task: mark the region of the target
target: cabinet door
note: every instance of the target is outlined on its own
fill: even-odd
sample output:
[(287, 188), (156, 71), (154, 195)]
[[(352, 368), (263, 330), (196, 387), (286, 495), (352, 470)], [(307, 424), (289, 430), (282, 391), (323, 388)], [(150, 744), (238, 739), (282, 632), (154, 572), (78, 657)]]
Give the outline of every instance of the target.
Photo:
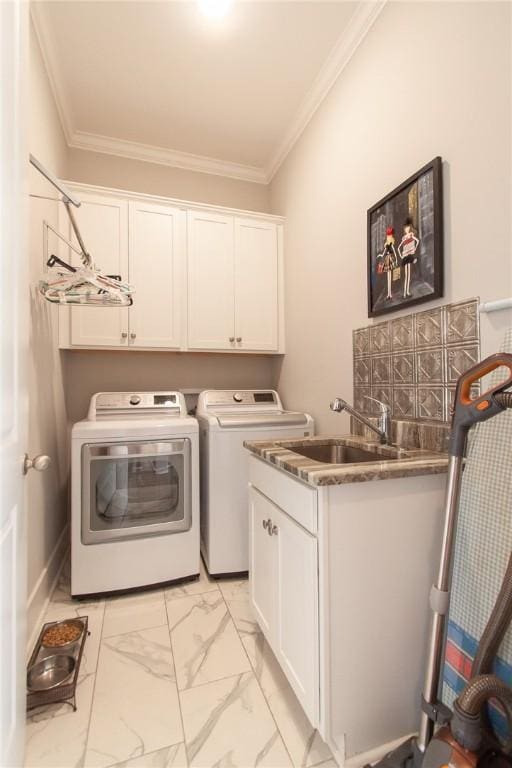
[[(83, 204), (77, 209), (73, 209), (85, 245), (93, 260), (104, 273), (109, 274), (120, 275), (124, 280), (128, 280), (128, 205), (126, 201), (104, 196), (85, 193), (78, 193)], [(84, 307), (72, 306), (71, 311), (71, 344), (76, 345), (99, 346), (127, 346), (128, 330), (128, 308), (104, 307), (106, 308), (89, 306)], [(77, 244), (68, 220), (67, 225), (63, 232), (67, 232), (71, 242)], [(80, 263), (79, 257), (72, 252), (70, 261), (75, 265)], [(63, 222), (68, 218), (63, 208)]]
[(129, 278), (134, 287), (133, 305), (129, 311), (129, 345), (133, 347), (180, 348), (180, 311), (183, 281), (184, 243), (184, 227), (185, 213), (175, 208), (143, 202), (129, 202)]
[(276, 654), (281, 663), (287, 677), (312, 725), (316, 727), (319, 721), (319, 639), (318, 616), (318, 560), (317, 539), (309, 533), (282, 511), (277, 509), (272, 520), (278, 528), (273, 537), (278, 547), (277, 566), (278, 633)]
[(234, 310), (233, 217), (199, 212), (188, 212), (188, 348), (193, 349), (216, 349), (221, 350), (235, 348), (234, 335)]
[(275, 538), (268, 534), (267, 520), (275, 519), (276, 507), (264, 496), (250, 485), (249, 492), (250, 537), (250, 588), (251, 602), (259, 625), (272, 646), (277, 635), (277, 568)]
[(237, 348), (249, 350), (274, 351), (278, 350), (278, 300), (278, 262), (277, 229), (274, 223), (239, 218), (235, 220), (235, 332)]

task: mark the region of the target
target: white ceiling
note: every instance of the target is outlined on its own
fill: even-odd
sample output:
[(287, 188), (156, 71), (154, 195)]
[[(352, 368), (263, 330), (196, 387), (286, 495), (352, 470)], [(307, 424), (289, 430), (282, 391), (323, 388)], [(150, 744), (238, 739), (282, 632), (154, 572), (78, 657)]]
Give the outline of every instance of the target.
[(74, 146), (253, 180), (268, 182), (383, 6), (381, 2), (272, 2), (236, 2), (224, 20), (212, 21), (203, 16), (194, 0), (178, 2), (98, 2), (60, 0), (34, 3), (32, 13), (68, 143)]

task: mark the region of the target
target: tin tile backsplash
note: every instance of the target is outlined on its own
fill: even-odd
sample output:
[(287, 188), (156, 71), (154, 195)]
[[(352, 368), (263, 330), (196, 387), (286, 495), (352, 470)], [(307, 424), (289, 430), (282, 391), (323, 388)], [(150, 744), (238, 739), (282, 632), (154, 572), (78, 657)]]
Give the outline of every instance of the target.
[(472, 299), (386, 321), (353, 331), (354, 382), (354, 407), (365, 414), (375, 414), (378, 409), (367, 397), (373, 397), (390, 405), (394, 418), (411, 418), (448, 421), (455, 384), (460, 374), (479, 360), (480, 347), (478, 313), (478, 299)]

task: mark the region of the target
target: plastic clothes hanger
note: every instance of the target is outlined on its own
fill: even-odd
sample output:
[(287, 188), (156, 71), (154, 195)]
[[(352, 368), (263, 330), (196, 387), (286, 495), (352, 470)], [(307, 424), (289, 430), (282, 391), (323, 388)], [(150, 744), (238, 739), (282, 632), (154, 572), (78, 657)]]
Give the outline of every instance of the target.
[(43, 297), (52, 303), (97, 306), (113, 306), (117, 307), (130, 306), (134, 303), (131, 296), (134, 290), (130, 284), (122, 281), (121, 276), (105, 275), (94, 263), (86, 248), (71, 207), (80, 207), (80, 201), (69, 192), (48, 170), (44, 168), (34, 156), (30, 154), (30, 163), (63, 195), (62, 200), (65, 207), (74, 233), (79, 245), (79, 250), (58, 232), (50, 227), (55, 234), (80, 256), (82, 266), (74, 267), (53, 254), (47, 261), (47, 267), (54, 269), (55, 276), (50, 276), (39, 281), (38, 288)]

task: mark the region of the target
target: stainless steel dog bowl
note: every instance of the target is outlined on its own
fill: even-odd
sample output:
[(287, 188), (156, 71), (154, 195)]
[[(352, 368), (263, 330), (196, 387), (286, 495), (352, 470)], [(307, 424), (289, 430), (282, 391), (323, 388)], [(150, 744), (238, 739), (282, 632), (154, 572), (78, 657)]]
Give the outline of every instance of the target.
[(35, 692), (46, 691), (57, 687), (69, 679), (72, 675), (74, 671), (76, 662), (73, 656), (61, 654), (48, 656), (48, 657), (30, 667), (27, 672), (27, 688), (31, 691)]
[(50, 645), (44, 642), (44, 633), (41, 640), (41, 645), (46, 648), (50, 648), (54, 650), (68, 647), (80, 641), (84, 628), (84, 622), (79, 619), (66, 619), (49, 626), (46, 631), (63, 625), (75, 627), (80, 630), (80, 634), (73, 640), (55, 645)]

